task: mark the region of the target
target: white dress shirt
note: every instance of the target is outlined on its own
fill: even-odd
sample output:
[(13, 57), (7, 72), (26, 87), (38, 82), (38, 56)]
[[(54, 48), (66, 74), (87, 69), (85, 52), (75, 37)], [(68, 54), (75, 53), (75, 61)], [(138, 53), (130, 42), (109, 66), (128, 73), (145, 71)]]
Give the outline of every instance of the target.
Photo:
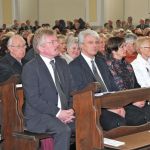
[(132, 66), (137, 80), (141, 87), (150, 87), (150, 65), (149, 61), (147, 61), (139, 54), (138, 54), (136, 59), (131, 63)]

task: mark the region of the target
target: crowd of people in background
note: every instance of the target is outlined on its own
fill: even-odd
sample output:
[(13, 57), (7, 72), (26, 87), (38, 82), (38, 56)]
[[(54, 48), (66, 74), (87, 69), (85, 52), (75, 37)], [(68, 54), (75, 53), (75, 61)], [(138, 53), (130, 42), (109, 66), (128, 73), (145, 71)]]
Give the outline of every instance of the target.
[[(55, 25), (51, 26), (49, 23), (45, 23), (41, 25), (38, 24), (40, 23), (36, 20), (34, 21), (34, 25), (32, 24), (30, 20), (26, 20), (25, 22), (21, 23), (17, 20), (14, 20), (13, 24), (11, 26), (7, 27), (8, 26), (4, 23), (0, 29), (0, 57), (4, 56), (7, 51), (7, 42), (9, 38), (10, 37), (15, 34), (19, 34), (24, 38), (27, 43), (27, 52), (32, 46), (31, 42), (34, 35), (35, 31), (41, 27), (49, 27), (53, 29), (58, 35), (63, 35), (66, 39), (71, 35), (75, 37), (77, 37), (80, 31), (87, 29), (92, 29), (92, 26), (81, 18), (77, 19), (74, 19), (74, 21), (66, 21), (62, 19), (58, 20), (55, 21)], [(147, 19), (140, 19), (139, 21), (139, 25), (135, 26), (133, 23), (133, 19), (131, 16), (127, 18), (127, 21), (124, 20), (122, 21), (118, 19), (114, 24), (112, 20), (109, 20), (105, 23), (103, 27), (97, 28), (96, 27), (96, 31), (99, 33), (100, 37), (104, 36), (106, 40), (107, 39), (112, 36), (116, 36), (123, 37), (128, 33), (132, 33), (138, 36), (149, 36), (150, 34), (150, 19), (146, 18)]]
[[(49, 59), (56, 63), (62, 84), (63, 92), (67, 95), (67, 100), (71, 100), (69, 91), (79, 90), (84, 89), (90, 82), (98, 81), (103, 87), (103, 92), (124, 90), (142, 87), (149, 87), (150, 85), (150, 19), (140, 19), (139, 25), (135, 26), (133, 23), (133, 19), (130, 15), (126, 21), (116, 20), (115, 25), (112, 20), (110, 20), (104, 24), (104, 26), (95, 30), (86, 22), (81, 18), (73, 20), (75, 21), (56, 20), (54, 27), (47, 23), (40, 25), (36, 19), (33, 26), (29, 19), (24, 23), (20, 23), (17, 19), (9, 29), (5, 23), (0, 30), (0, 82), (7, 80), (12, 74), (22, 74), (22, 68), (23, 70), (22, 80), (20, 77), (20, 82), (22, 82), (25, 90), (25, 96), (27, 96), (25, 112), (29, 118), (28, 129), (37, 131), (45, 132), (54, 133), (51, 130), (51, 124), (46, 123), (47, 118), (51, 119), (63, 129), (68, 133), (68, 137), (62, 142), (67, 146), (64, 150), (68, 149), (68, 143), (66, 143), (71, 135), (70, 126), (63, 126), (63, 124), (69, 124), (74, 122), (74, 112), (70, 106), (66, 106), (66, 110), (58, 109), (63, 106), (56, 107), (57, 103), (52, 100), (49, 104), (48, 100), (51, 95), (60, 102), (61, 95), (58, 91), (55, 81), (54, 77), (53, 64), (49, 64)], [(129, 105), (122, 108), (108, 109), (103, 110), (100, 122), (105, 130), (109, 130), (118, 126), (125, 125), (140, 125), (150, 121), (150, 106), (148, 101), (144, 100)], [(37, 111), (47, 126), (36, 126), (39, 120), (34, 120), (31, 115), (30, 111), (35, 113), (36, 116)], [(58, 138), (59, 134), (55, 128), (54, 132), (56, 135), (54, 136), (58, 141), (57, 149), (60, 149), (61, 145), (60, 139)], [(43, 99), (51, 106), (55, 105), (51, 112), (45, 103), (41, 99), (41, 94)], [(52, 79), (55, 83), (50, 86), (46, 83), (49, 83), (49, 73), (52, 75)], [(38, 98), (40, 110), (35, 111), (36, 107), (35, 103)], [(50, 93), (47, 89), (55, 91)], [(61, 123), (55, 120), (57, 117)], [(47, 66), (49, 72), (45, 71)], [(69, 86), (73, 84), (73, 88)], [(63, 79), (68, 78), (68, 81)], [(42, 80), (45, 80), (44, 85)], [(56, 90), (53, 86), (56, 85)], [(44, 116), (43, 113), (48, 113)], [(30, 105), (33, 105), (32, 109)], [(48, 116), (49, 114), (54, 116)]]

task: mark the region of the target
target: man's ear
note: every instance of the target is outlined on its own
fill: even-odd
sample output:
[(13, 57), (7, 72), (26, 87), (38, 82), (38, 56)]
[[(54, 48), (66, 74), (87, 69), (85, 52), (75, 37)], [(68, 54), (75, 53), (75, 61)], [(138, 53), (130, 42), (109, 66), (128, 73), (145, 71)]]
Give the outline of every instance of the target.
[(39, 52), (43, 52), (45, 49), (44, 45), (39, 45), (37, 48)]
[(12, 51), (11, 46), (8, 45), (7, 48), (8, 52), (11, 52)]
[(140, 53), (141, 55), (141, 48), (136, 48), (137, 53)]

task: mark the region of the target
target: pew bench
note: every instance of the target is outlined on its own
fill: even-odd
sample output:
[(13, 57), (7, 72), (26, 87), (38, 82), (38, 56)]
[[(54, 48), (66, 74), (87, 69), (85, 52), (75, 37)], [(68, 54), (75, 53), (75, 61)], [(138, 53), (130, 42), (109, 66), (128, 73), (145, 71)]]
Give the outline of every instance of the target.
[[(108, 131), (104, 131), (101, 126), (99, 120), (100, 115), (101, 117), (101, 109), (104, 108), (108, 109), (113, 108), (122, 107), (134, 102), (141, 100), (149, 100), (150, 98), (150, 88), (143, 88), (128, 90), (109, 93), (102, 95), (95, 95), (95, 92), (99, 90), (100, 89), (100, 85), (96, 83), (93, 83), (84, 89), (73, 94), (73, 106), (75, 111), (76, 117), (76, 146), (77, 150), (91, 150), (114, 149), (126, 150), (135, 149), (146, 150), (150, 149), (150, 123), (142, 124), (144, 125), (134, 126), (122, 126)], [(106, 140), (106, 138), (107, 138), (119, 141), (124, 142), (124, 144), (119, 146), (117, 146), (105, 144)]]
[(49, 145), (50, 149), (49, 150), (53, 150), (53, 140), (50, 135), (46, 134), (38, 134), (29, 132), (25, 130), (24, 124), (24, 120), (22, 111), (22, 107), (24, 102), (23, 90), (22, 87), (20, 87), (16, 88), (17, 80), (18, 76), (13, 76), (5, 82), (4, 83), (0, 83), (0, 106), (1, 130), (1, 136), (2, 140), (1, 147), (2, 150), (40, 150), (40, 146), (42, 150), (48, 150), (43, 147), (46, 141)]

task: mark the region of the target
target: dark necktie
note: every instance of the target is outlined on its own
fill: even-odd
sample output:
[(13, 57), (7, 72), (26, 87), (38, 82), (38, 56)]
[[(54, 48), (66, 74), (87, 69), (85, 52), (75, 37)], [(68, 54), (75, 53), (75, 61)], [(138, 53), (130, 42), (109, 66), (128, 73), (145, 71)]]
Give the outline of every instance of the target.
[(105, 92), (108, 91), (104, 83), (99, 75), (94, 62), (93, 60), (91, 61), (93, 73), (96, 80), (96, 81), (100, 83), (101, 87), (101, 92)]
[(52, 66), (54, 72), (55, 82), (56, 88), (59, 95), (60, 96), (61, 106), (62, 109), (66, 109), (67, 108), (66, 104), (67, 104), (66, 100), (67, 100), (62, 88), (59, 76), (57, 70), (57, 68), (56, 68), (54, 60), (51, 60), (50, 63)]

